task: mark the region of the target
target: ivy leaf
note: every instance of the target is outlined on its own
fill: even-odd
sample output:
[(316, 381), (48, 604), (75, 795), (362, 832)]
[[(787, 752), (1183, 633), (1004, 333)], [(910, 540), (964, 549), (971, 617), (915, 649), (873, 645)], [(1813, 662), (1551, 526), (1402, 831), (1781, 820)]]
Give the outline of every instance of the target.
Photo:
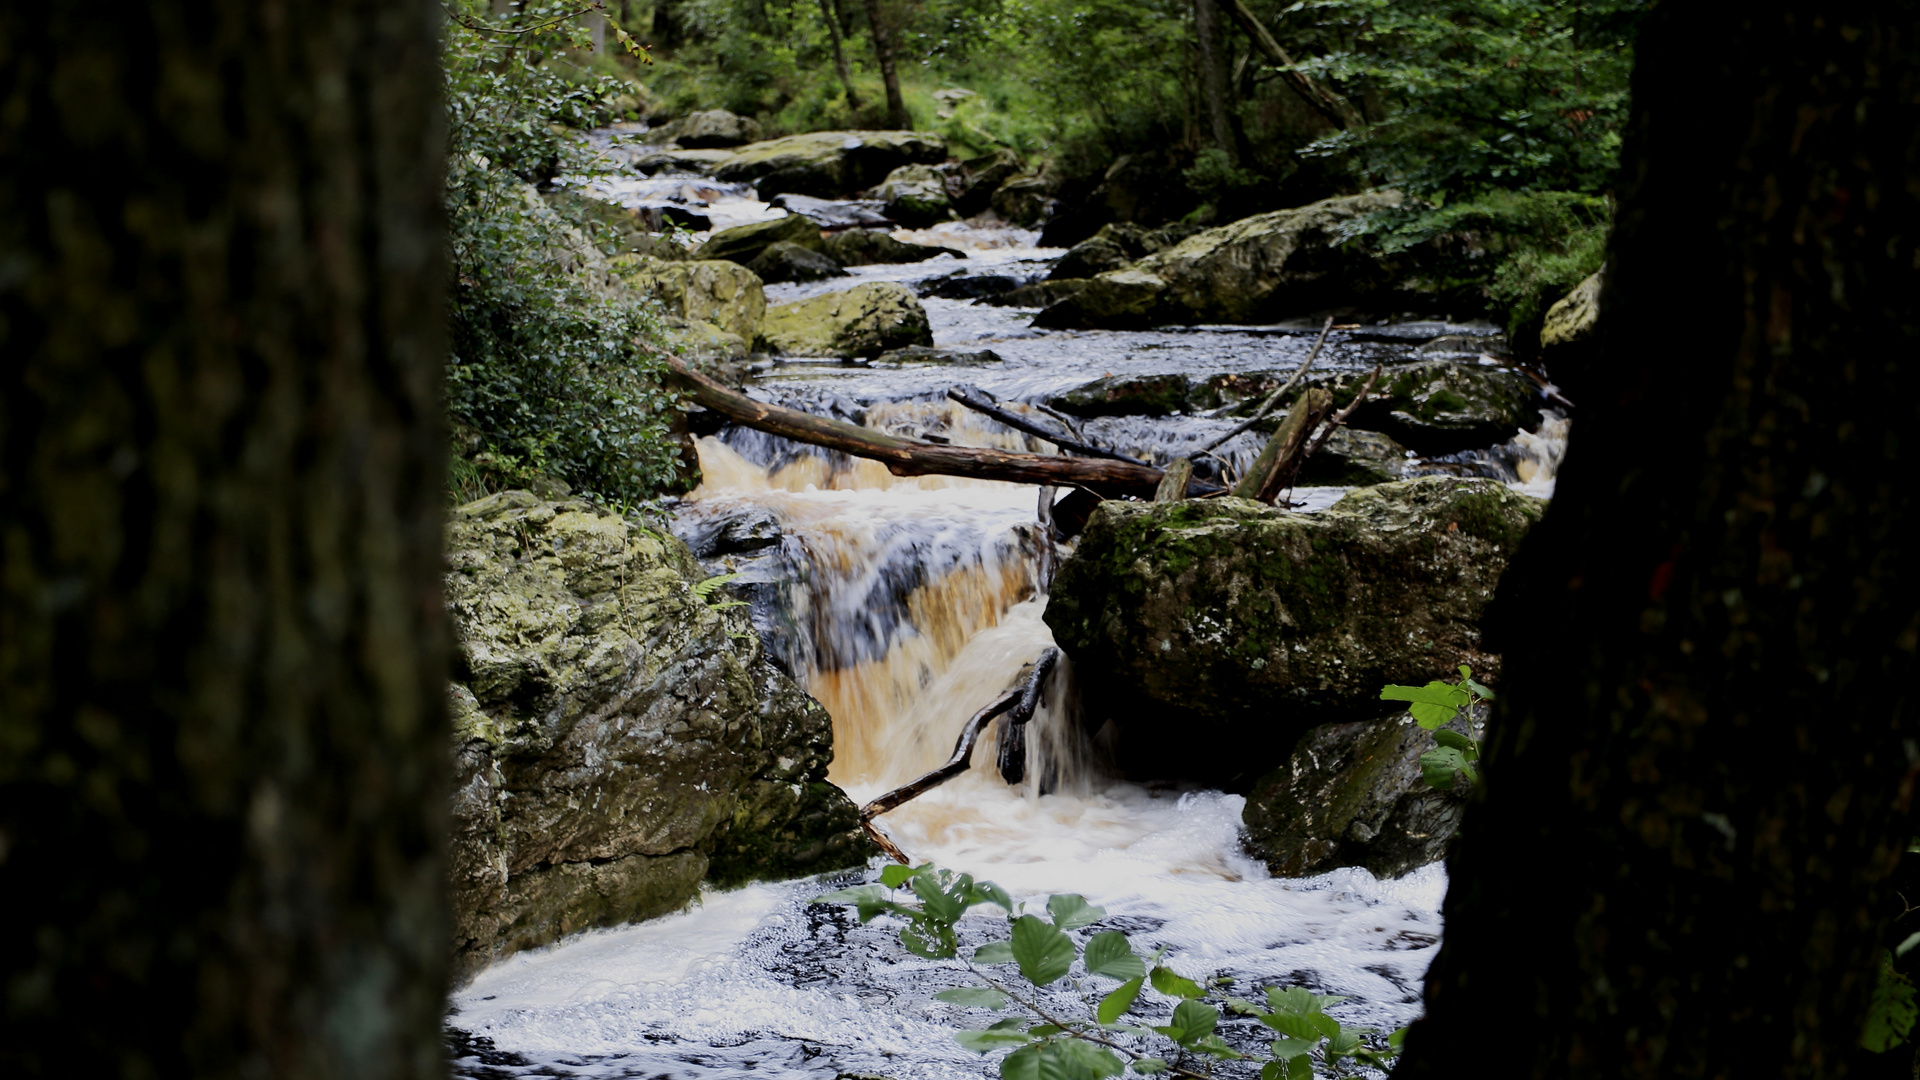
[(1146, 964), (1133, 952), (1125, 933), (1108, 931), (1093, 935), (1086, 945), (1084, 959), (1087, 971), (1121, 980), (1138, 979), (1146, 974)]
[(1012, 957), (1019, 966), (1022, 975), (1036, 986), (1045, 986), (1066, 975), (1076, 955), (1075, 943), (1058, 928), (1034, 916), (1026, 915), (1014, 921), (1011, 937)]
[(1125, 983), (1104, 997), (1097, 1008), (1096, 1019), (1103, 1026), (1115, 1023), (1119, 1017), (1125, 1014), (1136, 999), (1143, 985), (1144, 977), (1137, 977)]
[(980, 964), (1001, 964), (1013, 962), (1015, 958), (1010, 943), (1006, 941), (998, 941), (985, 944), (976, 949), (973, 956), (973, 962)]
[(986, 1008), (992, 1010), (1004, 1009), (1009, 1000), (1005, 994), (996, 989), (981, 987), (960, 987), (946, 990), (934, 995), (935, 999), (968, 1007)]
[(1162, 966), (1156, 966), (1151, 973), (1150, 980), (1154, 989), (1165, 995), (1185, 999), (1199, 998), (1204, 996), (1204, 991), (1195, 983)]
[(1059, 930), (1069, 930), (1081, 928), (1096, 922), (1106, 914), (1103, 908), (1088, 904), (1082, 896), (1075, 894), (1063, 894), (1049, 897), (1047, 908)]

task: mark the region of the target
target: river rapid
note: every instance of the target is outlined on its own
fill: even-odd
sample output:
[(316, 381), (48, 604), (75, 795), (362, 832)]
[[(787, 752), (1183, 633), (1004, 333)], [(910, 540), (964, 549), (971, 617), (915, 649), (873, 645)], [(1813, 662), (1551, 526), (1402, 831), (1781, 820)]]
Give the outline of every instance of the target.
[[(729, 427), (698, 441), (705, 482), (676, 509), (675, 529), (747, 598), (769, 650), (834, 716), (836, 781), (861, 804), (943, 762), (969, 716), (1003, 692), (1053, 640), (1042, 620), (1048, 579), (1063, 554), (1038, 522), (1035, 488), (934, 477), (897, 479), (879, 467)], [(689, 911), (640, 924), (590, 933), (492, 965), (454, 995), (449, 1023), (456, 1075), (698, 1078), (874, 1075), (917, 1080), (997, 1076), (998, 1056), (963, 1051), (951, 1033), (1003, 1017), (934, 1000), (935, 992), (970, 981), (955, 963), (920, 960), (901, 947), (889, 918), (861, 926), (848, 908), (809, 904), (818, 893), (877, 878), (879, 859), (864, 871), (705, 893)], [(1080, 716), (1070, 663), (1061, 665), (1030, 728), (1027, 779), (1010, 786), (992, 768), (996, 729), (980, 740), (971, 771), (878, 819), (909, 856), (997, 882), (1023, 901), (1076, 892), (1108, 910), (1098, 929), (1120, 929), (1187, 977), (1228, 976), (1243, 997), (1277, 984), (1350, 998), (1329, 1011), (1344, 1023), (1393, 1030), (1420, 1014), (1420, 982), (1438, 944), (1445, 874), (1438, 864), (1388, 882), (1356, 869), (1301, 880), (1277, 879), (1240, 851), (1241, 795), (1128, 782), (1109, 774), (1103, 718)], [(945, 401), (946, 388), (968, 382), (1018, 407), (1107, 374), (1287, 372), (1303, 361), (1317, 324), (1045, 333), (1026, 327), (1033, 312), (925, 297), (937, 346), (994, 351), (1001, 362), (967, 367), (769, 361), (758, 365), (750, 392), (897, 432), (1044, 452), (1052, 448)], [(955, 224), (899, 237), (967, 251), (918, 264), (856, 268), (851, 279), (767, 288), (769, 304), (883, 278), (926, 290), (952, 275), (1042, 276), (1059, 251), (1035, 248), (1031, 232)], [(1162, 464), (1232, 426), (1233, 419), (1132, 417), (1087, 422), (1086, 437)], [(1497, 475), (1531, 494), (1549, 495), (1567, 424), (1551, 418), (1539, 433), (1435, 469)], [(1364, 370), (1443, 333), (1488, 334), (1493, 329), (1425, 320), (1334, 333), (1316, 369)], [(704, 211), (725, 225), (777, 214), (744, 192), (703, 182)], [(669, 185), (633, 180), (594, 182), (598, 194), (637, 206)], [(983, 942), (1002, 914), (984, 906), (962, 923), (968, 944)], [(1249, 1020), (1224, 1021), (1227, 1041), (1257, 1045), (1271, 1035)], [(1301, 513), (1329, 506), (1344, 489), (1296, 491)], [(1219, 452), (1242, 468), (1260, 448), (1250, 433)], [(1162, 1015), (1171, 1002), (1147, 990), (1143, 1015)], [(760, 538), (746, 545), (715, 541), (744, 530)]]

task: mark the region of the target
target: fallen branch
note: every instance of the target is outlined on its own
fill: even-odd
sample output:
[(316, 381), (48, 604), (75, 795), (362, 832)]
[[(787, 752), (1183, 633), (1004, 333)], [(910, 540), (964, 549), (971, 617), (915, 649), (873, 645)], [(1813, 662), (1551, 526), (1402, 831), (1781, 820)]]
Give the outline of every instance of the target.
[(938, 768), (869, 802), (860, 812), (861, 827), (891, 857), (904, 864), (911, 864), (905, 854), (873, 825), (873, 819), (942, 784), (966, 770), (980, 734), (992, 719), (1011, 710), (1018, 718), (1014, 723), (1025, 724), (1037, 707), (1041, 687), (1059, 656), (1058, 648), (1049, 648), (1036, 659), (1022, 683), (1009, 689), (974, 715), (962, 729), (950, 759)]
[(1289, 486), (1301, 463), (1306, 441), (1321, 421), (1332, 409), (1332, 394), (1324, 388), (1310, 388), (1296, 400), (1286, 419), (1268, 442), (1259, 457), (1234, 489), (1234, 495), (1272, 503), (1280, 492)]
[(1249, 419), (1209, 442), (1194, 453), (1192, 457), (1208, 454), (1231, 439), (1248, 430), (1267, 416), (1285, 394), (1296, 385), (1312, 366), (1320, 352), (1333, 326), (1333, 316), (1329, 316), (1305, 361), (1284, 384), (1265, 399)]
[(1026, 747), (1025, 726), (1031, 719), (1038, 706), (1042, 689), (1046, 679), (1061, 653), (1057, 648), (1049, 648), (1037, 659), (1027, 680), (1020, 700), (1007, 715), (1007, 720), (1001, 730), (1001, 737), (997, 752), (997, 766), (1002, 779), (1009, 784), (1020, 784), (1026, 777)]
[(1101, 458), (1151, 467), (1148, 463), (1114, 451), (1082, 442), (1025, 418), (1018, 414), (973, 397), (968, 388), (955, 387), (948, 390), (946, 397), (967, 408), (985, 415), (1010, 428), (1052, 442), (1062, 450), (1085, 457)]
[(1363, 402), (1382, 370), (1382, 365), (1377, 362), (1374, 370), (1347, 406), (1330, 417), (1316, 439), (1306, 450), (1302, 457), (1303, 462), (1321, 449), (1329, 439), (1334, 430), (1342, 426), (1355, 409)]
[[(673, 353), (642, 342), (640, 347), (663, 358), (673, 381), (687, 389), (695, 402), (743, 426), (884, 463), (897, 476), (946, 475), (1029, 484), (1084, 487), (1105, 498), (1127, 495), (1150, 499), (1164, 473), (1146, 464), (1091, 458), (1075, 458), (946, 445), (894, 436), (842, 421), (756, 401), (696, 371)], [(1191, 498), (1220, 490), (1217, 485), (1195, 479), (1188, 490)]]
[(1232, 0), (1226, 10), (1255, 43), (1279, 68), (1291, 88), (1314, 109), (1340, 128), (1350, 130), (1365, 126), (1365, 119), (1349, 101), (1328, 91), (1304, 72), (1255, 15), (1244, 0)]

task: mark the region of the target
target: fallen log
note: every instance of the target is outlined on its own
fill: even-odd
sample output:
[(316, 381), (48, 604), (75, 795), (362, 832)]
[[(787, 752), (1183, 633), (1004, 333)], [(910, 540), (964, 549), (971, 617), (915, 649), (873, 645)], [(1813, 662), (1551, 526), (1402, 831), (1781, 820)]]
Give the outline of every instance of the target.
[(974, 396), (970, 388), (955, 387), (948, 390), (946, 396), (962, 406), (985, 415), (1007, 427), (1052, 442), (1063, 451), (1085, 457), (1096, 457), (1151, 467), (1148, 463), (1108, 449), (1083, 442), (1070, 435), (1066, 435)]
[(1332, 394), (1324, 389), (1316, 387), (1309, 389), (1298, 398), (1287, 416), (1233, 492), (1237, 496), (1272, 503), (1290, 483), (1304, 457), (1307, 440), (1333, 407)]
[(1023, 724), (1030, 719), (1038, 704), (1041, 688), (1059, 656), (1058, 648), (1048, 648), (1037, 658), (1020, 684), (1010, 688), (970, 718), (960, 733), (953, 753), (943, 765), (902, 786), (873, 799), (861, 809), (860, 818), (862, 828), (889, 856), (904, 864), (910, 864), (909, 858), (872, 823), (874, 818), (946, 782), (967, 769), (979, 736), (992, 719), (1010, 711), (1019, 718), (1012, 723)]
[[(946, 445), (895, 436), (842, 421), (756, 401), (696, 371), (673, 353), (643, 343), (641, 347), (665, 359), (672, 381), (687, 390), (696, 403), (742, 425), (798, 441), (881, 462), (896, 476), (945, 475), (1021, 483), (1085, 488), (1103, 497), (1132, 496), (1151, 499), (1164, 474), (1160, 469), (1140, 463), (1093, 458), (1075, 458)], [(1194, 479), (1188, 489), (1189, 497), (1200, 497), (1223, 490), (1210, 482)]]
[(1329, 315), (1305, 360), (1286, 382), (1267, 397), (1247, 420), (1208, 442), (1191, 455), (1196, 458), (1203, 454), (1208, 454), (1233, 438), (1253, 427), (1268, 415), (1281, 399), (1312, 367), (1334, 325), (1333, 317)]
[(1020, 700), (1008, 714), (1006, 723), (1002, 726), (997, 755), (997, 766), (1003, 780), (1009, 784), (1020, 784), (1025, 778), (1027, 757), (1025, 727), (1037, 709), (1044, 684), (1060, 654), (1059, 648), (1049, 648), (1037, 659), (1027, 680)]

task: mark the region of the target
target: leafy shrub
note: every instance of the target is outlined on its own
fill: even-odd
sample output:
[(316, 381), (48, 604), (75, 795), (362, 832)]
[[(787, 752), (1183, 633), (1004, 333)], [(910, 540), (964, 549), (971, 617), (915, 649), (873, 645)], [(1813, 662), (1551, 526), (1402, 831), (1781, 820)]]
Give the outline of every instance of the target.
[[(1166, 1074), (1203, 1080), (1211, 1076), (1211, 1062), (1262, 1058), (1238, 1051), (1219, 1035), (1222, 1008), (1256, 1020), (1280, 1037), (1268, 1042), (1261, 1080), (1311, 1080), (1316, 1059), (1326, 1068), (1384, 1067), (1397, 1053), (1402, 1032), (1369, 1042), (1370, 1029), (1345, 1027), (1323, 1011), (1345, 998), (1313, 994), (1302, 988), (1268, 988), (1263, 1005), (1225, 994), (1226, 978), (1195, 982), (1161, 963), (1163, 950), (1141, 957), (1123, 932), (1088, 932), (1106, 913), (1073, 893), (1049, 897), (1045, 917), (1028, 913), (997, 885), (929, 866), (889, 865), (877, 883), (845, 889), (816, 898), (815, 903), (852, 903), (863, 923), (885, 914), (904, 920), (899, 940), (915, 956), (953, 961), (979, 984), (941, 991), (935, 998), (964, 1007), (1016, 1011), (1016, 1016), (954, 1035), (961, 1046), (982, 1054), (1009, 1048), (998, 1069), (1006, 1080), (1054, 1077), (1094, 1080), (1131, 1070), (1142, 1075)], [(961, 957), (955, 925), (970, 910), (987, 903), (1006, 912), (1006, 934)], [(1129, 1019), (1147, 1006), (1140, 994), (1146, 986), (1175, 1001), (1168, 1015), (1142, 1023)], [(1071, 1013), (1043, 1000), (1034, 991), (1068, 979), (1079, 993)], [(918, 903), (896, 900), (894, 890), (905, 888)]]
[(640, 502), (673, 481), (678, 449), (667, 430), (676, 399), (661, 386), (661, 363), (635, 345), (662, 336), (656, 312), (640, 299), (585, 272), (593, 262), (590, 242), (543, 203), (528, 185), (564, 171), (573, 152), (564, 131), (597, 122), (607, 97), (622, 88), (610, 79), (583, 77), (551, 61), (583, 40), (564, 5), (532, 2), (519, 12), (508, 34), (482, 29), (483, 6), (468, 0), (448, 27), (445, 55), (450, 136), (446, 199), (453, 269), (447, 396), (459, 460), (449, 481), (456, 498), (555, 476), (577, 490), (617, 503)]
[(1420, 760), (1424, 781), (1438, 790), (1452, 790), (1461, 776), (1470, 786), (1479, 782), (1477, 763), (1481, 755), (1480, 743), (1468, 736), (1443, 727), (1463, 712), (1470, 720), (1478, 706), (1494, 698), (1491, 690), (1473, 679), (1468, 665), (1460, 665), (1460, 683), (1433, 681), (1421, 687), (1390, 685), (1383, 688), (1380, 699), (1408, 702), (1410, 712), (1420, 727), (1434, 733), (1436, 747), (1422, 754)]

